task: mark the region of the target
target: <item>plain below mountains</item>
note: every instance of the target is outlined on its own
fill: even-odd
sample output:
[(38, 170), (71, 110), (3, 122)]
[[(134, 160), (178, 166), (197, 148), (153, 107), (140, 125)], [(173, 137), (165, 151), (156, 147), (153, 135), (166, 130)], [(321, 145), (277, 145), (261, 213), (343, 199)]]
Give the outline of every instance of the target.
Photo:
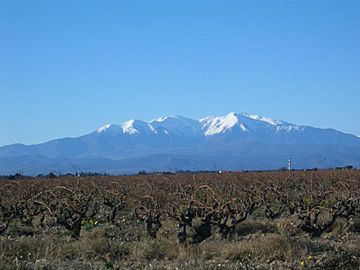
[(250, 114), (233, 112), (223, 116), (209, 116), (198, 120), (177, 116), (163, 117), (147, 122), (139, 120), (130, 120), (121, 124), (106, 125), (89, 134), (74, 138), (62, 138), (40, 144), (32, 145), (16, 144), (0, 147), (0, 175), (19, 173), (33, 175), (52, 172), (57, 173), (93, 172), (119, 174), (135, 173), (142, 170), (148, 171), (199, 170), (259, 170), (278, 169), (286, 166), (289, 158), (293, 159), (293, 166), (298, 169), (309, 168), (325, 168), (351, 165), (360, 168), (360, 138), (354, 135), (348, 134), (332, 129), (323, 129), (290, 123)]

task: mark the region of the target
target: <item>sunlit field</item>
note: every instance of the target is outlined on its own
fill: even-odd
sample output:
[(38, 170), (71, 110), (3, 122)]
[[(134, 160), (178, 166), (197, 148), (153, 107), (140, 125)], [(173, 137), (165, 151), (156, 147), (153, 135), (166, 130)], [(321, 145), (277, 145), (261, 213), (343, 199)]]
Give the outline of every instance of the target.
[(0, 269), (205, 269), (360, 269), (360, 170), (333, 170), (328, 171), (294, 172), (268, 172), (225, 174), (161, 174), (126, 176), (68, 177), (0, 180)]

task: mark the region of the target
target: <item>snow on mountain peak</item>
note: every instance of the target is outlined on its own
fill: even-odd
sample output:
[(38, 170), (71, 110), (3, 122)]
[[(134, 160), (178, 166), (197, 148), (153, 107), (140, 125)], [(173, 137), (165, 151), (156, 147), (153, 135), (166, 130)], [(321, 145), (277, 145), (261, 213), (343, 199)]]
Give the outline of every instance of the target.
[(179, 120), (183, 121), (192, 120), (192, 119), (184, 117), (185, 116), (177, 115), (171, 115), (173, 116), (159, 117), (148, 122), (151, 123), (158, 122), (162, 122), (174, 120)]
[(102, 127), (97, 130), (98, 133), (109, 132), (119, 133), (131, 135), (140, 134), (160, 134), (184, 136), (212, 136), (218, 134), (224, 133), (236, 127), (241, 131), (246, 132), (253, 130), (257, 130), (260, 128), (265, 128), (270, 125), (275, 127), (278, 129), (293, 128), (297, 126), (288, 123), (257, 115), (252, 114), (231, 112), (223, 116), (208, 116), (199, 120), (195, 120), (181, 116), (176, 116), (160, 117), (147, 122), (133, 119), (125, 122), (121, 124), (113, 125), (108, 124)]
[(98, 133), (101, 133), (105, 131), (111, 127), (111, 125), (109, 124), (107, 124), (98, 129), (97, 130)]
[(135, 120), (134, 119), (130, 119), (132, 120), (129, 120), (125, 122), (120, 125), (123, 131), (123, 133), (132, 134), (136, 134), (140, 132), (134, 127)]
[(283, 125), (284, 123), (283, 121), (275, 120), (271, 118), (265, 117), (259, 116), (261, 115), (256, 115), (252, 114), (242, 113), (242, 115), (246, 117), (251, 119), (260, 121), (265, 122), (274, 126)]
[(107, 124), (102, 127), (98, 129), (97, 128), (97, 133), (106, 133), (104, 132), (111, 133), (118, 133), (135, 134), (139, 133), (139, 130), (135, 128), (134, 123), (135, 125), (135, 120), (129, 120), (125, 122), (119, 125), (120, 124)]
[(98, 129), (96, 133), (110, 132), (118, 132), (124, 134), (130, 135), (141, 134), (159, 134), (185, 136), (199, 136), (203, 135), (201, 128), (201, 124), (197, 121), (192, 119), (181, 116), (171, 116), (167, 117), (161, 117), (147, 122), (139, 120), (129, 120), (121, 124), (117, 125), (106, 125)]
[(196, 135), (201, 135), (202, 133), (201, 128), (199, 122), (189, 118), (186, 118), (182, 116), (170, 116), (168, 117), (161, 117), (156, 119), (149, 122), (154, 128), (160, 130), (164, 133), (168, 135), (169, 134), (171, 134), (183, 136)]
[(159, 117), (155, 119), (150, 121), (151, 122), (162, 122), (166, 121), (169, 117)]
[(245, 113), (239, 113), (231, 112), (223, 116), (210, 116), (203, 118), (199, 120), (202, 124), (202, 128), (205, 136), (212, 136), (217, 134), (224, 133), (234, 127), (238, 127), (241, 131), (245, 132), (249, 132), (251, 130), (258, 130), (264, 128), (268, 125), (273, 126), (277, 128), (283, 128), (294, 125), (288, 123), (257, 115)]
[[(202, 129), (205, 130), (204, 135), (206, 136), (210, 136), (225, 132), (226, 130), (230, 129), (235, 126), (238, 122), (238, 118), (236, 114), (233, 112), (231, 112), (224, 116), (210, 116), (200, 119), (200, 122), (203, 124)], [(246, 127), (241, 127), (244, 129)]]

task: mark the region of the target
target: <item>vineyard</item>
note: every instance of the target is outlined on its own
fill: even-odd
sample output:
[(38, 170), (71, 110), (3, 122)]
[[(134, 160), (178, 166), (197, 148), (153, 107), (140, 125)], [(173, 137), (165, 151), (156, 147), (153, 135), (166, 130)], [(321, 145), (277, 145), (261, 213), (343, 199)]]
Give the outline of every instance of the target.
[(0, 269), (210, 269), (360, 269), (360, 171), (354, 170), (328, 171), (294, 172), (269, 172), (226, 174), (189, 174), (169, 175), (161, 174), (126, 176), (95, 176), (22, 179), (9, 180), (4, 178), (0, 180)]

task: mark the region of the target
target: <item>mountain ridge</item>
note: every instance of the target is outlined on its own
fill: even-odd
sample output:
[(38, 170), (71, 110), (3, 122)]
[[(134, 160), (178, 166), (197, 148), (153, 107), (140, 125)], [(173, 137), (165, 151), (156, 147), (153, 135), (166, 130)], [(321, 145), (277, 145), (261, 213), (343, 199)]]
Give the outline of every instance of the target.
[[(161, 117), (148, 121), (132, 119), (119, 124), (107, 124), (87, 134), (78, 137), (57, 139), (39, 144), (31, 145), (15, 144), (0, 147), (0, 172), (5, 173), (15, 171), (10, 167), (23, 166), (41, 168), (41, 162), (51, 164), (49, 169), (53, 169), (56, 164), (54, 160), (58, 159), (59, 169), (66, 171), (70, 169), (65, 165), (67, 159), (80, 164), (85, 168), (92, 168), (86, 165), (87, 159), (95, 171), (102, 167), (95, 164), (108, 164), (108, 173), (124, 171), (128, 172), (126, 168), (132, 168), (133, 172), (144, 169), (152, 170), (163, 169), (165, 163), (167, 167), (180, 167), (185, 170), (189, 168), (201, 170), (205, 168), (204, 161), (210, 163), (212, 159), (223, 167), (227, 164), (233, 169), (253, 169), (260, 168), (275, 169), (283, 166), (289, 157), (295, 159), (298, 167), (303, 168), (316, 166), (316, 160), (326, 159), (322, 166), (336, 166), (349, 165), (360, 166), (360, 138), (354, 135), (341, 132), (334, 129), (323, 129), (302, 125), (297, 125), (287, 122), (252, 114), (231, 112), (225, 115), (219, 116), (212, 115), (196, 120), (179, 115), (175, 116)], [(39, 173), (44, 173), (39, 169), (30, 172)], [(90, 163), (89, 159), (99, 161)], [(41, 161), (35, 157), (42, 157)]]
[[(212, 135), (223, 132), (227, 128), (231, 128), (239, 122), (239, 117), (243, 120), (247, 119), (249, 121), (257, 121), (261, 123), (266, 123), (275, 126), (296, 126), (296, 125), (282, 121), (270, 118), (252, 114), (244, 113), (245, 112), (240, 113), (230, 112), (224, 116), (220, 116), (210, 115), (202, 118), (198, 120), (196, 120), (179, 115), (174, 116), (160, 117), (149, 121), (145, 121), (137, 119), (131, 119), (124, 122), (120, 124), (107, 124), (96, 130), (100, 133), (111, 129), (119, 131), (122, 129), (123, 133), (131, 134), (129, 135), (139, 133), (139, 130), (135, 127), (140, 125), (143, 128), (147, 128), (156, 133), (157, 133), (156, 128), (163, 127), (163, 124), (169, 123), (169, 121), (178, 121), (178, 123), (186, 124), (190, 127), (194, 128), (199, 131), (202, 130), (205, 136)], [(216, 130), (212, 132), (203, 129), (207, 126), (213, 127), (219, 125), (224, 127), (220, 131), (216, 132)], [(243, 126), (243, 131), (247, 130)], [(170, 131), (164, 129), (168, 132)]]

